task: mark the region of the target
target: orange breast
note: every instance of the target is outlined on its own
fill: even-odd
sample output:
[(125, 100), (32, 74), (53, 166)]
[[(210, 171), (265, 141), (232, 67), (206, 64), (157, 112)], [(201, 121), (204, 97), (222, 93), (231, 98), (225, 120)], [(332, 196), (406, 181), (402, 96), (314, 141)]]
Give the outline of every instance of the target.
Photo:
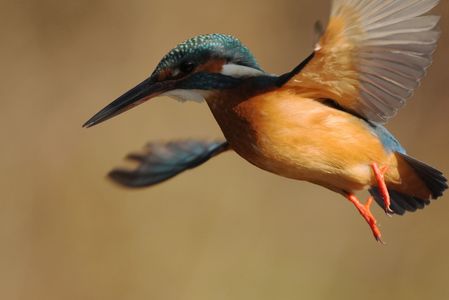
[(391, 165), (396, 163), (394, 156), (386, 152), (378, 138), (374, 135), (363, 121), (351, 115), (328, 106), (316, 100), (307, 98), (290, 90), (282, 89), (255, 96), (245, 100), (236, 99), (229, 95), (222, 94), (207, 100), (209, 105), (226, 138), (237, 153), (253, 164), (263, 169), (285, 177), (313, 182), (339, 192), (343, 190), (348, 191), (360, 190), (373, 182), (370, 166), (372, 162)]

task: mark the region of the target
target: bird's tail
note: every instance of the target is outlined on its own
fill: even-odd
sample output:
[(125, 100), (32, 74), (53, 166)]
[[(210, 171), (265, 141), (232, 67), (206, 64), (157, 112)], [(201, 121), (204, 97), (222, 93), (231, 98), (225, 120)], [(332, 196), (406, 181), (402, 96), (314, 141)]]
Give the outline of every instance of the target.
[[(398, 170), (401, 180), (401, 184), (387, 184), (391, 200), (391, 209), (397, 214), (402, 215), (407, 211), (413, 212), (418, 209), (422, 209), (431, 202), (431, 199), (436, 199), (442, 196), (444, 191), (448, 188), (447, 180), (441, 172), (411, 157), (401, 153), (396, 153), (396, 157), (398, 162)], [(371, 187), (370, 192), (378, 204), (385, 209), (384, 201), (377, 187)]]

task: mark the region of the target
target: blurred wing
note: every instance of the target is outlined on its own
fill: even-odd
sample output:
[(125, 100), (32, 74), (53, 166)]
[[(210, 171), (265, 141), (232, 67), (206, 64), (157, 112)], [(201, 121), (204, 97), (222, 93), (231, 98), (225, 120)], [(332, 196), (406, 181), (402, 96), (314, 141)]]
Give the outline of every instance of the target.
[(145, 148), (143, 154), (131, 154), (126, 157), (139, 163), (138, 167), (134, 170), (118, 169), (114, 169), (109, 173), (109, 177), (118, 183), (127, 187), (146, 187), (157, 184), (173, 177), (186, 170), (199, 166), (213, 157), (225, 151), (230, 149), (229, 144), (224, 141), (200, 141), (187, 140), (183, 141), (176, 141), (165, 143), (149, 143)]
[(431, 56), (435, 49), (440, 34), (436, 27), (439, 20), (438, 16), (421, 16), (437, 5), (440, 0), (333, 0), (331, 16), (328, 26), (317, 47), (313, 58), (301, 72), (292, 77), (286, 84), (312, 97), (332, 99), (344, 108), (375, 122), (384, 123), (394, 116), (418, 86), (432, 60)]

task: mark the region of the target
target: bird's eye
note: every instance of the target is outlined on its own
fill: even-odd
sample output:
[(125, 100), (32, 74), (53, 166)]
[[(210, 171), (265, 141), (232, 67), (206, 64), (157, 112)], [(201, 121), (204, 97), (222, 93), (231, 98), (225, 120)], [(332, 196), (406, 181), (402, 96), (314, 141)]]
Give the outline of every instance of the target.
[(195, 63), (191, 61), (186, 61), (182, 63), (181, 64), (179, 68), (179, 69), (183, 74), (187, 74), (191, 73), (194, 69), (195, 67)]

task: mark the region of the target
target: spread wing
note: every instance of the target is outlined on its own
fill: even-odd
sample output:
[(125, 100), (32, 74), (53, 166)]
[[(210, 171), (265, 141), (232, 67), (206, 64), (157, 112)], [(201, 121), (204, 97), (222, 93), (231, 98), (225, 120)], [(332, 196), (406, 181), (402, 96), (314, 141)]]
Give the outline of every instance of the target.
[(375, 122), (384, 123), (394, 116), (418, 86), (432, 60), (432, 56), (440, 34), (437, 28), (439, 17), (430, 15), (422, 16), (438, 4), (439, 0), (333, 0), (330, 20), (327, 28), (317, 45), (314, 56), (301, 72), (292, 77), (286, 84), (312, 97), (332, 99), (345, 108)]
[(186, 140), (182, 141), (174, 141), (166, 143), (161, 142), (157, 143), (150, 143), (146, 145), (143, 152), (139, 154), (133, 153), (128, 155), (127, 159), (138, 162), (138, 167), (132, 170), (122, 169), (114, 169), (109, 173), (109, 177), (118, 183), (127, 187), (146, 187), (157, 184), (171, 178), (188, 169), (194, 168), (204, 163), (213, 157), (225, 151), (230, 149), (229, 144), (225, 141), (203, 141)]

